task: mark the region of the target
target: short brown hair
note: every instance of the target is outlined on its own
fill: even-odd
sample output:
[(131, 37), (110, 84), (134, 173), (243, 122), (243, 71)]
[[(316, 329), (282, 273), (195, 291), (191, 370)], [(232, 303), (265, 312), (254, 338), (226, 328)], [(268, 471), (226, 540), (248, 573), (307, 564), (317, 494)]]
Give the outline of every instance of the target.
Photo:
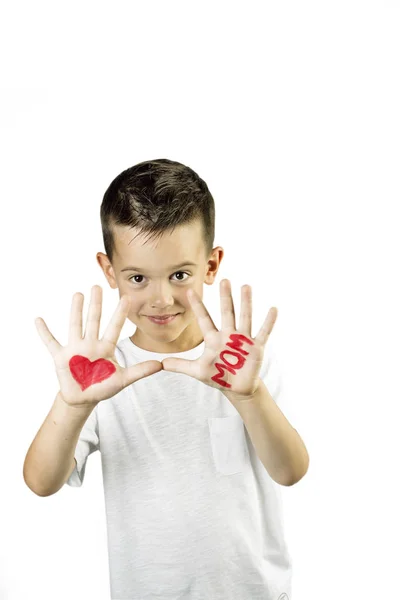
[(158, 159), (142, 162), (121, 172), (110, 184), (104, 195), (100, 210), (100, 214), (105, 251), (111, 263), (115, 249), (113, 226), (120, 225), (140, 228), (141, 232), (148, 232), (150, 237), (154, 237), (171, 228), (201, 219), (203, 227), (203, 236), (207, 259), (213, 248), (215, 232), (215, 209), (214, 200), (205, 182), (189, 167), (178, 162), (167, 159)]

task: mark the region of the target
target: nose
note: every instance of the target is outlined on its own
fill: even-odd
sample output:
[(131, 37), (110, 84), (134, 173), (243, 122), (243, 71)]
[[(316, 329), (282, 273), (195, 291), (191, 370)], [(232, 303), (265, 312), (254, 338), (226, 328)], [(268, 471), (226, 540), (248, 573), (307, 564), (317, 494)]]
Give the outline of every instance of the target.
[(153, 286), (150, 299), (150, 304), (153, 308), (162, 309), (167, 308), (175, 303), (174, 302), (171, 292), (170, 286), (167, 282), (165, 285), (164, 286), (163, 282)]

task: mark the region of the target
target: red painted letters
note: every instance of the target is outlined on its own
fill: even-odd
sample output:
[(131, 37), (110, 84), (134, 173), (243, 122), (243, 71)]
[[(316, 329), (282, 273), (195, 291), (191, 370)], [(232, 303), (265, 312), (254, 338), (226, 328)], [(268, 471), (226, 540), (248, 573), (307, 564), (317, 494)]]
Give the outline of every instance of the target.
[[(245, 358), (241, 355), (248, 355), (248, 352), (242, 349), (243, 341), (244, 341), (253, 346), (254, 342), (242, 334), (231, 334), (230, 337), (231, 342), (227, 342), (227, 346), (238, 351), (234, 352), (229, 350), (224, 350), (220, 353), (220, 357), (224, 364), (219, 363), (215, 363), (218, 373), (211, 377), (212, 380), (224, 387), (228, 388), (232, 387), (229, 383), (223, 380), (224, 370), (228, 371), (234, 375), (236, 375), (236, 371), (242, 368), (245, 362)], [(234, 356), (237, 360), (235, 364), (228, 362), (224, 357), (226, 354)]]

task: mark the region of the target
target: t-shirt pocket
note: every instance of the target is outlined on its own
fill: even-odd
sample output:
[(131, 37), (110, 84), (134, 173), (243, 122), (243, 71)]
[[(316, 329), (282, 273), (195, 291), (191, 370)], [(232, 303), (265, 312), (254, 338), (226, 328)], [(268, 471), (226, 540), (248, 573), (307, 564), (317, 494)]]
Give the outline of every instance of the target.
[(227, 475), (237, 473), (243, 471), (249, 460), (249, 454), (246, 441), (243, 421), (240, 414), (224, 417), (209, 417), (208, 420), (210, 435), (212, 453), (215, 467), (218, 472)]

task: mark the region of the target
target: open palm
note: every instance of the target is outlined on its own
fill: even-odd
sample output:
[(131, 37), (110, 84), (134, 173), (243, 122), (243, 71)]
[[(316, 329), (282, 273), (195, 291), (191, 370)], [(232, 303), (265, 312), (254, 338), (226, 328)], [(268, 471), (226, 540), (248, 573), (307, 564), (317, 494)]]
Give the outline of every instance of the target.
[(235, 315), (230, 283), (228, 279), (224, 279), (220, 283), (221, 317), (221, 331), (217, 329), (201, 299), (194, 290), (189, 290), (188, 298), (203, 335), (205, 344), (204, 353), (197, 360), (191, 360), (168, 357), (162, 361), (163, 370), (183, 373), (195, 378), (210, 386), (228, 392), (239, 400), (246, 400), (254, 394), (259, 384), (259, 374), (262, 364), (265, 346), (277, 318), (277, 309), (273, 306), (269, 311), (267, 317), (255, 338), (251, 338), (252, 314), (251, 286), (242, 286), (241, 310), (239, 328), (236, 330)]
[(129, 310), (130, 302), (129, 296), (123, 294), (102, 338), (98, 340), (102, 305), (102, 287), (95, 285), (92, 289), (91, 301), (88, 312), (85, 334), (82, 336), (82, 311), (84, 296), (80, 293), (74, 294), (72, 301), (70, 320), (68, 344), (64, 347), (57, 341), (49, 330), (43, 319), (39, 318), (34, 321), (40, 336), (53, 358), (62, 396), (66, 403), (72, 406), (81, 406), (94, 404), (113, 396), (130, 384), (142, 378), (162, 370), (162, 364), (155, 360), (150, 360), (124, 368), (119, 365), (115, 358), (115, 351), (119, 336)]

